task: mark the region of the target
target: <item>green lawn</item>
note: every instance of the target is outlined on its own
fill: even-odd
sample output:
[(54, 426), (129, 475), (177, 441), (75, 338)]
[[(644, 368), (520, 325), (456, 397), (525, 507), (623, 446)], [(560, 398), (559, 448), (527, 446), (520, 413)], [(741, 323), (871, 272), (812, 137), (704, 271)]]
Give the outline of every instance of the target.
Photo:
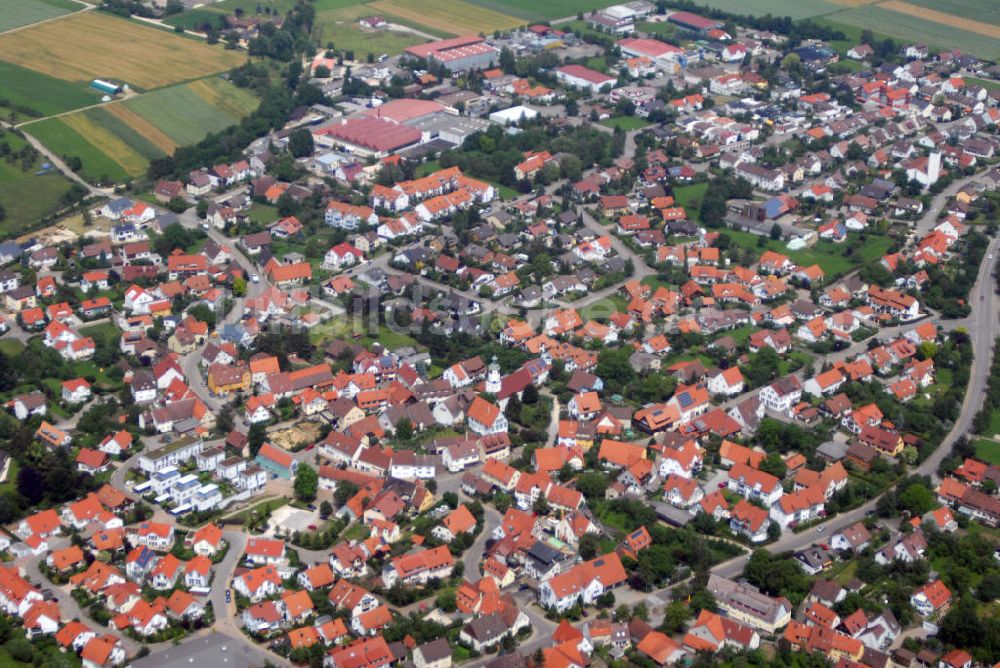
[[(986, 436), (996, 436), (1000, 435), (1000, 410), (995, 410), (991, 412), (991, 417), (989, 425), (989, 432)], [(940, 373), (936, 371), (936, 375), (940, 376)]]
[(854, 234), (850, 234), (848, 242), (838, 244), (830, 241), (822, 240), (810, 247), (799, 250), (789, 250), (784, 241), (767, 239), (766, 245), (762, 248), (758, 246), (759, 235), (730, 229), (725, 231), (735, 244), (742, 247), (758, 249), (762, 252), (766, 249), (782, 253), (801, 266), (819, 265), (829, 278), (835, 275), (842, 275), (864, 264), (876, 261), (886, 253), (892, 242), (888, 237), (869, 236), (862, 245)]
[(779, 365), (779, 375), (784, 376), (793, 371), (794, 362), (799, 366), (795, 367), (800, 369), (802, 365), (812, 362), (813, 356), (809, 353), (798, 350), (794, 350), (783, 357)]
[(255, 511), (262, 514), (268, 513), (288, 503), (288, 499), (281, 497), (270, 499), (263, 501), (232, 515), (232, 518), (242, 522), (246, 522), (251, 513)]
[(995, 466), (1000, 466), (1000, 443), (995, 441), (982, 438), (978, 438), (973, 441), (976, 454), (976, 458), (982, 461)]
[(276, 221), (279, 217), (277, 207), (267, 204), (253, 203), (248, 212), (249, 219), (266, 225)]
[(628, 131), (640, 129), (646, 127), (651, 124), (645, 119), (634, 116), (624, 116), (606, 119), (599, 122), (600, 124), (611, 128), (620, 128), (624, 131)]
[(82, 4), (69, 0), (3, 0), (3, 10), (0, 14), (0, 32), (6, 31), (56, 17), (82, 9)]
[(486, 181), (495, 187), (501, 200), (511, 200), (517, 198), (520, 193), (512, 187), (507, 186), (495, 181), (490, 181)]
[(341, 536), (342, 539), (350, 541), (360, 541), (369, 537), (370, 533), (370, 528), (362, 524), (355, 523), (346, 529)]
[(379, 332), (374, 336), (366, 336), (362, 338), (363, 345), (369, 347), (373, 342), (377, 342), (391, 350), (402, 347), (411, 346), (418, 346), (417, 341), (412, 337), (404, 333), (394, 332), (389, 329), (385, 324), (379, 325)]
[(11, 338), (4, 339), (0, 339), (0, 351), (9, 356), (13, 356), (17, 355), (24, 350), (24, 345), (19, 340)]
[(25, 131), (34, 136), (53, 151), (65, 157), (79, 157), (82, 163), (81, 174), (88, 180), (95, 183), (108, 183), (126, 181), (129, 176), (122, 167), (76, 131), (68, 126), (61, 118), (50, 118), (24, 127)]
[(673, 188), (673, 195), (676, 205), (684, 208), (689, 218), (693, 221), (698, 222), (701, 202), (708, 187), (708, 183), (704, 182), (683, 186)]
[(626, 312), (629, 302), (626, 297), (616, 293), (602, 299), (581, 309), (580, 314), (584, 321), (590, 320), (605, 321), (609, 319), (612, 314), (608, 308), (612, 308), (618, 312)]
[(651, 287), (654, 292), (661, 287), (665, 287), (672, 290), (676, 286), (662, 279), (658, 276), (654, 275), (655, 276), (647, 276), (640, 281), (643, 285), (647, 285)]
[(637, 24), (638, 30), (649, 34), (654, 37), (662, 39), (670, 39), (674, 37), (676, 33), (677, 27), (667, 22), (641, 22)]
[[(4, 61), (0, 59), (0, 101), (0, 105), (6, 116), (10, 113), (8, 107), (13, 106), (19, 107), (17, 117), (22, 118), (27, 115), (40, 117), (51, 115), (98, 103), (101, 95), (95, 90), (83, 84), (75, 84), (59, 79)], [(32, 110), (29, 115), (26, 110)]]
[(16, 483), (20, 465), (13, 457), (7, 459), (10, 463), (6, 479), (3, 483), (0, 483), (0, 492), (13, 491), (16, 487)]
[(416, 167), (415, 174), (415, 178), (421, 178), (441, 169), (440, 161), (436, 160), (431, 160), (420, 164)]
[(87, 336), (94, 338), (96, 342), (105, 341), (116, 341), (119, 337), (119, 331), (113, 323), (109, 322), (104, 322), (94, 325), (84, 326), (79, 329), (80, 335)]
[(582, 20), (574, 20), (559, 26), (560, 29), (572, 32), (576, 35), (583, 37), (587, 34), (607, 37), (607, 34), (595, 30), (587, 25), (586, 21)]
[(746, 342), (751, 334), (759, 328), (750, 325), (741, 327), (727, 331), (722, 334), (732, 337), (737, 344), (742, 344)]

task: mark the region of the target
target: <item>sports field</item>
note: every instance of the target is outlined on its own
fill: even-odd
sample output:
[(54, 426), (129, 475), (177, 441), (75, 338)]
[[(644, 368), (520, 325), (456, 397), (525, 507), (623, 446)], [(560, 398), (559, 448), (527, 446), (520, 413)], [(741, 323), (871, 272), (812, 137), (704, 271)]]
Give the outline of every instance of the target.
[(525, 19), (496, 11), (464, 0), (421, 0), (417, 3), (413, 0), (377, 0), (366, 5), (373, 10), (401, 18), (413, 23), (456, 35), (485, 33), (513, 28), (525, 24)]
[(126, 100), (30, 124), (23, 127), (59, 155), (79, 157), (83, 164), (81, 174), (90, 181), (100, 183), (119, 181), (144, 174), (150, 160), (172, 153), (176, 147), (195, 143), (209, 133), (221, 130), (237, 122), (256, 108), (258, 101), (253, 95), (220, 79), (211, 78), (158, 90)]
[(140, 89), (150, 89), (198, 78), (235, 67), (246, 60), (245, 51), (225, 51), (221, 46), (213, 47), (198, 41), (97, 11), (87, 11), (0, 36), (0, 59), (62, 80), (89, 84), (94, 77), (120, 80)]
[(22, 119), (26, 116), (48, 116), (97, 103), (101, 96), (96, 90), (49, 76), (0, 60), (0, 113), (6, 114), (6, 107), (18, 107), (18, 117)]
[(82, 9), (83, 5), (72, 0), (6, 0), (2, 3), (2, 11), (0, 11), (0, 32), (6, 31), (49, 19)]

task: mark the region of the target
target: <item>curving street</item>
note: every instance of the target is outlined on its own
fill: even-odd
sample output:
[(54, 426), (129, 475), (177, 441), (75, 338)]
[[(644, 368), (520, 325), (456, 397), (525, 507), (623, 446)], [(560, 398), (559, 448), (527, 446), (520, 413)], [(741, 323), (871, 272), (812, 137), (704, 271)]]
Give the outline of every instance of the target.
[[(975, 414), (981, 405), (989, 375), (993, 351), (994, 335), (999, 328), (997, 308), (1000, 303), (995, 293), (991, 271), (994, 262), (987, 257), (982, 263), (976, 283), (970, 293), (970, 300), (974, 306), (972, 316), (961, 320), (946, 321), (941, 324), (949, 329), (966, 328), (971, 338), (974, 353), (969, 382), (959, 416), (951, 429), (931, 455), (913, 470), (914, 474), (930, 476), (937, 480), (936, 472), (941, 462), (950, 452), (955, 441), (969, 431)], [(825, 537), (862, 519), (876, 508), (877, 497), (854, 509), (837, 515), (823, 524)], [(775, 553), (801, 549), (820, 541), (814, 528), (798, 534), (786, 531), (779, 540), (767, 546), (768, 550)], [(743, 556), (722, 563), (711, 569), (714, 573), (726, 577), (733, 577), (741, 572), (748, 557)], [(986, 255), (995, 255), (1000, 249), (1000, 236), (991, 240)]]

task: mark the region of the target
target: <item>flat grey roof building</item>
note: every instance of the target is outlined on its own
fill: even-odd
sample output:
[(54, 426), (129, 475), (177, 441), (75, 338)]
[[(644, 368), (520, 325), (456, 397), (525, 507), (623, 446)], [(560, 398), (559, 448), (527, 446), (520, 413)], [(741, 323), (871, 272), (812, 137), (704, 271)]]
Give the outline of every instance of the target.
[(215, 632), (206, 636), (190, 639), (177, 646), (169, 646), (165, 649), (155, 651), (148, 656), (130, 663), (133, 668), (188, 668), (195, 666), (218, 668), (229, 666), (236, 668), (262, 668), (268, 660), (267, 655), (260, 651), (247, 645), (246, 641), (239, 640), (224, 634)]

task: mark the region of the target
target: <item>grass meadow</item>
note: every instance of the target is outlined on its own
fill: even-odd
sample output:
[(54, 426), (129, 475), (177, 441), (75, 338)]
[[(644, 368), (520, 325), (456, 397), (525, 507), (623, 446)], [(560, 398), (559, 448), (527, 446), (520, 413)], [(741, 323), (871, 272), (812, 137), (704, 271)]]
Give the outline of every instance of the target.
[(527, 23), (524, 18), (507, 14), (463, 0), (422, 0), (418, 3), (408, 0), (378, 0), (367, 5), (373, 10), (404, 19), (420, 25), (455, 35), (486, 33), (513, 28)]
[[(0, 204), (4, 208), (6, 216), (0, 223), (0, 238), (10, 238), (24, 232), (30, 224), (60, 209), (60, 198), (71, 188), (71, 183), (55, 169), (39, 174), (44, 157), (34, 163), (28, 171), (22, 171), (20, 162), (9, 163), (5, 160), (0, 160)], [(9, 132), (0, 135), (0, 142), (6, 142), (13, 151), (20, 150), (26, 144), (24, 139)]]

